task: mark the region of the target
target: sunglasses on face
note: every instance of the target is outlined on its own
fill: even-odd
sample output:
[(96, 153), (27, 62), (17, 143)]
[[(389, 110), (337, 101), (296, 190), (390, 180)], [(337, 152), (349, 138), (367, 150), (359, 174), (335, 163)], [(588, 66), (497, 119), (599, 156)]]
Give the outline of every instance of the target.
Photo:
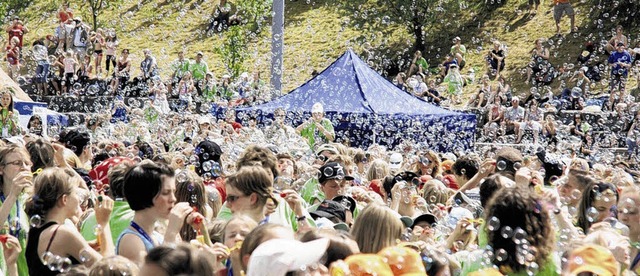
[(329, 158), (323, 155), (317, 155), (317, 159), (323, 162), (326, 162), (328, 159)]

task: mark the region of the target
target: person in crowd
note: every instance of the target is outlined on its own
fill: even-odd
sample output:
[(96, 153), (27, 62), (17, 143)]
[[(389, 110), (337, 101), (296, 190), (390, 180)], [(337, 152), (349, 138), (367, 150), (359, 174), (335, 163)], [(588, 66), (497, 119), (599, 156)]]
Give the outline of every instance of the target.
[(528, 3), (529, 13), (534, 15), (537, 14), (537, 11), (540, 4), (540, 0), (529, 0)]
[(460, 68), (461, 69), (465, 68), (466, 62), (465, 56), (466, 54), (466, 48), (461, 42), (461, 41), (460, 37), (455, 37), (453, 40), (454, 45), (451, 47), (450, 51), (450, 55), (453, 56)]
[(533, 131), (533, 143), (538, 144), (539, 137), (542, 132), (542, 128), (543, 112), (538, 105), (538, 101), (534, 99), (529, 103), (529, 107), (525, 114), (524, 121), (520, 123), (520, 125), (518, 128), (516, 143), (520, 143), (525, 131)]
[(525, 82), (527, 85), (530, 81), (536, 83), (543, 79), (545, 74), (548, 70), (549, 65), (549, 50), (543, 46), (544, 39), (540, 38), (535, 41), (535, 47), (531, 51), (531, 61), (528, 66), (527, 71), (527, 78)]
[(307, 121), (303, 123), (296, 128), (297, 133), (306, 139), (310, 147), (314, 149), (318, 146), (325, 143), (331, 142), (335, 139), (335, 135), (334, 128), (332, 122), (328, 119), (324, 117), (324, 109), (322, 103), (315, 103), (312, 107), (311, 113), (312, 117)]
[[(402, 234), (404, 229), (402, 223), (396, 214), (388, 207), (377, 204), (371, 204), (364, 208), (355, 222), (350, 232), (362, 253), (376, 253), (386, 247), (395, 245)], [(379, 225), (380, 228), (371, 227), (371, 225)]]
[[(162, 244), (172, 244), (179, 240), (179, 232), (184, 223), (193, 224), (197, 217), (204, 218), (200, 214), (192, 209), (187, 202), (176, 203), (174, 170), (163, 164), (157, 164), (147, 160), (138, 164), (127, 171), (124, 180), (124, 195), (130, 207), (135, 213), (129, 227), (124, 230), (118, 238), (115, 250), (117, 254), (125, 257), (137, 264), (141, 264), (144, 257), (155, 247)], [(163, 236), (154, 230), (155, 222), (160, 219), (170, 219)]]
[(11, 41), (14, 37), (18, 38), (18, 43), (16, 44), (21, 50), (23, 46), (23, 39), (25, 34), (29, 32), (29, 29), (25, 26), (24, 25), (22, 21), (18, 16), (14, 16), (12, 20), (11, 19), (11, 24), (5, 29), (8, 34), (8, 40)]
[(87, 32), (88, 26), (83, 23), (81, 17), (76, 17), (72, 20), (75, 24), (74, 27), (70, 33), (72, 40), (71, 44), (73, 47), (74, 54), (78, 60), (84, 60), (84, 56), (87, 54), (87, 50), (89, 42), (90, 42), (88, 33)]
[(96, 75), (99, 79), (101, 77), (102, 69), (101, 65), (103, 56), (104, 55), (103, 51), (106, 46), (106, 42), (103, 34), (103, 30), (99, 27), (96, 32), (92, 32), (89, 39), (94, 47), (93, 51), (94, 51), (93, 55), (95, 56), (94, 62), (94, 67), (96, 70)]
[[(107, 191), (105, 195), (114, 200), (113, 207), (109, 220), (109, 225), (111, 229), (111, 239), (115, 245), (119, 236), (125, 229), (129, 227), (130, 223), (134, 216), (134, 212), (129, 206), (126, 200), (123, 191), (125, 173), (133, 166), (134, 162), (132, 159), (124, 157), (111, 157), (98, 165), (90, 172), (90, 176), (95, 178), (95, 184), (99, 181), (100, 187), (98, 190)], [(80, 230), (84, 238), (88, 241), (93, 241), (97, 239), (96, 229), (98, 225), (95, 212), (87, 216), (81, 224)]]
[(179, 105), (181, 109), (188, 109), (192, 105), (193, 97), (196, 93), (196, 89), (195, 82), (192, 76), (191, 72), (186, 72), (182, 79), (180, 81), (175, 89), (176, 89), (179, 96)]
[[(27, 263), (30, 275), (56, 275), (66, 269), (71, 265), (83, 264), (88, 267), (103, 257), (114, 255), (114, 249), (108, 219), (113, 206), (113, 201), (109, 198), (103, 198), (95, 209), (96, 219), (100, 227), (100, 234), (99, 252), (94, 249), (83, 238), (76, 228), (72, 228), (65, 225), (65, 220), (79, 217), (81, 213), (80, 204), (84, 201), (88, 191), (82, 189), (80, 183), (84, 182), (81, 178), (68, 169), (64, 170), (49, 168), (42, 171), (34, 180), (34, 194), (25, 207), (25, 211), (29, 217), (39, 216), (44, 224), (35, 226), (28, 232), (28, 242), (26, 248)], [(55, 265), (49, 266), (49, 262), (54, 263), (61, 262), (62, 265)]]
[(116, 66), (117, 62), (116, 57), (116, 52), (118, 44), (119, 44), (115, 37), (110, 35), (107, 35), (105, 39), (104, 47), (105, 51), (106, 59), (105, 57), (106, 67), (106, 75), (108, 76), (110, 72), (110, 66), (114, 68), (114, 71), (117, 67)]
[(43, 121), (41, 116), (36, 114), (31, 116), (27, 124), (27, 132), (38, 136), (43, 136)]
[(509, 133), (512, 131), (516, 134), (520, 132), (519, 128), (521, 123), (524, 119), (525, 113), (525, 109), (519, 105), (520, 101), (518, 97), (513, 97), (511, 101), (511, 106), (507, 108), (504, 114), (504, 120), (501, 126), (504, 130), (503, 133)]
[(85, 54), (84, 59), (80, 65), (79, 72), (78, 71), (79, 78), (78, 76), (79, 83), (83, 85), (87, 85), (89, 80), (91, 79), (94, 71), (94, 69), (93, 65), (91, 61), (91, 57), (90, 55), (86, 55)]
[(427, 76), (428, 75), (429, 65), (425, 58), (423, 57), (422, 52), (418, 50), (414, 54), (414, 56), (412, 60), (411, 65), (407, 73), (408, 76), (412, 76), (415, 74), (419, 74), (423, 76)]
[(486, 106), (491, 95), (493, 94), (489, 75), (485, 74), (482, 78), (478, 92), (470, 98), (466, 106), (469, 108), (481, 108)]
[(7, 69), (8, 74), (11, 79), (16, 80), (19, 75), (21, 65), (20, 61), (21, 51), (21, 47), (19, 46), (20, 40), (19, 38), (14, 36), (10, 40), (6, 48), (5, 47), (6, 56), (5, 56), (7, 63)]
[(628, 72), (632, 65), (632, 58), (628, 51), (626, 51), (626, 47), (624, 43), (618, 42), (616, 45), (616, 51), (611, 53), (608, 60), (609, 66), (611, 67), (610, 84), (610, 90), (611, 94), (610, 98), (615, 98), (614, 91), (624, 93), (626, 87)]
[(1, 135), (2, 138), (8, 138), (20, 134), (22, 130), (19, 123), (18, 117), (18, 113), (14, 109), (14, 103), (13, 96), (9, 89), (6, 88), (0, 91), (0, 127), (2, 132)]
[(619, 194), (616, 187), (609, 183), (600, 182), (588, 185), (582, 194), (582, 199), (579, 204), (577, 218), (577, 226), (580, 227), (587, 235), (591, 230), (591, 226), (595, 224), (616, 216), (614, 209), (618, 202)]
[[(495, 76), (496, 81), (500, 76), (505, 67), (505, 54), (504, 50), (500, 41), (496, 40), (493, 43), (493, 48), (488, 53), (487, 58), (487, 62), (489, 66), (488, 69), (489, 69), (488, 76)], [(535, 9), (537, 11), (537, 4)], [(538, 1), (540, 0), (535, 0)]]
[(151, 250), (144, 258), (144, 262), (140, 267), (140, 271), (139, 276), (167, 275), (167, 276), (190, 275), (214, 276), (214, 265), (210, 254), (206, 251), (200, 250), (186, 244), (180, 244), (176, 246), (161, 245)]
[(114, 66), (114, 71), (113, 78), (111, 82), (111, 92), (115, 95), (124, 88), (129, 80), (132, 60), (129, 57), (129, 49), (122, 49), (121, 55), (118, 59), (115, 68)]
[(443, 82), (446, 82), (448, 87), (448, 96), (453, 104), (461, 104), (461, 99), (463, 92), (463, 88), (465, 81), (462, 75), (460, 74), (458, 65), (455, 63), (449, 64), (449, 69), (447, 75), (444, 77)]
[(154, 76), (151, 80), (150, 84), (149, 93), (150, 97), (152, 97), (152, 104), (156, 109), (160, 113), (164, 115), (168, 114), (170, 111), (169, 105), (167, 97), (167, 88), (164, 84), (159, 76)]
[(502, 104), (502, 98), (498, 96), (493, 97), (493, 103), (489, 104), (487, 109), (487, 121), (484, 126), (484, 136), (490, 137), (494, 137), (496, 136), (504, 118), (504, 114), (505, 110), (504, 106)]
[(141, 63), (142, 81), (146, 83), (152, 78), (158, 75), (158, 68), (156, 60), (154, 56), (153, 57), (151, 51), (152, 50), (146, 49), (144, 50), (143, 51), (144, 55), (144, 59)]
[(628, 37), (624, 35), (623, 31), (623, 27), (621, 25), (617, 25), (613, 34), (613, 35), (610, 40), (609, 38), (607, 45), (606, 43), (605, 49), (608, 53), (612, 53), (617, 50), (617, 47), (618, 43), (623, 43), (625, 47), (629, 47), (629, 42)]
[(556, 27), (556, 34), (560, 35), (560, 22), (563, 15), (569, 16), (571, 25), (571, 32), (577, 32), (577, 28), (575, 25), (575, 12), (571, 3), (571, 0), (554, 0), (553, 16), (555, 21)]
[(37, 65), (34, 72), (36, 87), (39, 95), (48, 95), (48, 81), (50, 65), (48, 57), (47, 49), (44, 45), (42, 38), (33, 42), (32, 47), (33, 57)]
[(210, 71), (207, 64), (203, 59), (203, 52), (197, 52), (195, 60), (189, 64), (189, 71), (193, 79), (194, 85), (198, 93), (198, 95), (202, 95), (202, 90), (206, 73)]
[(79, 67), (80, 63), (76, 59), (72, 50), (68, 50), (68, 51), (64, 53), (64, 58), (62, 62), (64, 69), (64, 78), (62, 84), (62, 90), (66, 93), (70, 93), (72, 87), (76, 80), (76, 76), (75, 75), (76, 71)]

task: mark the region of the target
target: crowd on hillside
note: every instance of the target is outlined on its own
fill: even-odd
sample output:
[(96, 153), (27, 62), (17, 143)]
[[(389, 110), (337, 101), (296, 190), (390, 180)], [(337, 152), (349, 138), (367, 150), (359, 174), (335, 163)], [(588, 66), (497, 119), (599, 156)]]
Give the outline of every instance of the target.
[[(12, 59), (37, 61), (32, 75), (41, 93), (58, 93), (46, 89), (51, 79), (44, 73), (59, 65), (63, 73), (71, 65), (70, 75), (60, 75), (60, 93), (80, 93), (75, 83), (109, 75), (110, 93), (117, 95), (111, 108), (87, 115), (83, 126), (48, 126), (40, 115), (31, 116), (25, 129), (19, 124), (10, 88), (0, 90), (0, 272), (8, 275), (637, 275), (640, 272), (640, 178), (634, 159), (640, 125), (636, 123), (637, 105), (625, 85), (632, 73), (636, 54), (620, 27), (610, 41), (588, 43), (575, 64), (551, 65), (548, 41), (536, 40), (530, 66), (521, 72), (532, 85), (531, 96), (520, 100), (502, 75), (507, 62), (507, 48), (499, 41), (487, 52), (487, 73), (476, 81), (475, 72), (461, 74), (475, 65), (466, 62), (467, 51), (460, 38), (454, 38), (450, 54), (437, 70), (418, 52), (395, 82), (399, 88), (440, 106), (464, 105), (488, 116), (481, 130), (490, 145), (465, 152), (437, 152), (421, 141), (406, 141), (394, 147), (375, 144), (364, 149), (353, 147), (334, 129), (337, 123), (325, 117), (323, 105), (314, 103), (310, 116), (300, 125), (289, 125), (293, 118), (302, 115), (278, 108), (263, 128), (251, 114), (238, 114), (229, 108), (222, 119), (168, 106), (167, 97), (176, 95), (181, 105), (190, 106), (196, 97), (231, 106), (269, 99), (269, 92), (260, 92), (263, 87), (258, 73), (240, 80), (215, 81), (215, 92), (207, 94), (207, 80), (215, 77), (209, 73), (202, 52), (189, 61), (185, 52), (171, 65), (171, 79), (161, 79), (152, 53), (147, 50), (136, 81), (147, 86), (149, 97), (141, 107), (129, 107), (121, 97), (130, 89), (132, 60), (111, 29), (92, 34), (67, 6), (60, 8), (58, 33), (41, 43), (36, 40), (30, 52), (14, 50), (28, 32), (18, 19), (11, 23), (9, 49)], [(587, 114), (594, 102), (589, 91), (595, 82), (611, 83), (596, 109), (611, 109), (609, 132), (626, 134), (627, 155), (603, 155), (602, 139)], [(234, 17), (214, 15), (213, 31), (224, 31)], [(76, 60), (87, 60), (91, 70), (87, 80), (75, 73)], [(559, 111), (576, 111), (573, 124), (565, 125), (554, 117)], [(571, 15), (569, 1), (559, 0), (555, 13)], [(491, 143), (532, 141), (527, 147), (499, 146)], [(466, 104), (462, 90), (479, 89)], [(108, 67), (100, 69), (103, 50)], [(63, 54), (49, 58), (49, 50)]]

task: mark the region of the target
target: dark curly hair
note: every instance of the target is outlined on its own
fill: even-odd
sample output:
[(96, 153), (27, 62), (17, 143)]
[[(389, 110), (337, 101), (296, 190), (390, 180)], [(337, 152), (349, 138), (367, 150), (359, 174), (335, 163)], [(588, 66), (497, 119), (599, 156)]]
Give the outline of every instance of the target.
[(516, 231), (524, 230), (526, 234), (525, 238), (528, 242), (528, 246), (537, 249), (533, 252), (534, 258), (534, 262), (538, 263), (541, 267), (547, 262), (552, 250), (554, 243), (554, 235), (549, 215), (545, 207), (541, 205), (537, 197), (528, 188), (522, 187), (516, 187), (512, 188), (504, 188), (497, 191), (495, 196), (489, 201), (487, 209), (485, 211), (485, 221), (489, 221), (494, 217), (500, 221), (500, 229), (495, 229), (492, 231), (487, 230), (489, 245), (497, 252), (502, 249), (507, 252), (507, 257), (503, 259), (495, 258), (492, 262), (499, 267), (507, 267), (517, 273), (526, 269), (527, 264), (517, 257), (518, 245), (511, 236), (504, 238), (501, 232), (507, 226)]

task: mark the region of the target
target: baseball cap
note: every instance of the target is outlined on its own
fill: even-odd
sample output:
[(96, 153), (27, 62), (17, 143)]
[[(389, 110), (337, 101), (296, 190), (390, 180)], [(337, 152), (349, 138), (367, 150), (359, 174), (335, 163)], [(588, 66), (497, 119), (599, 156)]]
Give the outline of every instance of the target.
[(568, 266), (568, 269), (571, 275), (577, 275), (583, 272), (590, 272), (602, 276), (609, 276), (618, 275), (618, 265), (613, 255), (609, 249), (595, 244), (588, 244), (574, 250), (570, 255)]
[(430, 225), (437, 224), (438, 222), (437, 218), (433, 215), (428, 213), (426, 213), (416, 217), (413, 221), (412, 225), (411, 226), (412, 230), (418, 223), (423, 222), (425, 222), (429, 224)]
[(247, 275), (258, 276), (265, 275), (284, 275), (290, 271), (295, 271), (305, 266), (318, 263), (325, 254), (329, 244), (329, 239), (324, 238), (302, 243), (296, 240), (280, 239), (272, 239), (265, 242), (258, 246), (252, 253), (250, 257), (247, 271)]
[(331, 220), (336, 218), (342, 222), (346, 221), (346, 209), (343, 205), (338, 202), (331, 200), (323, 200), (315, 211), (309, 213), (314, 220), (321, 217), (326, 218)]
[(390, 164), (389, 167), (391, 169), (400, 169), (402, 165), (403, 157), (400, 153), (394, 153), (390, 156), (389, 163)]
[(351, 180), (355, 179), (353, 177), (345, 174), (344, 167), (340, 164), (336, 162), (330, 162), (322, 166), (319, 170), (319, 178), (318, 176), (319, 183), (323, 183), (329, 180), (336, 179), (340, 179)]
[(460, 41), (461, 40), (460, 37), (456, 37), (452, 40), (455, 41)]
[(314, 113), (322, 113), (324, 112), (323, 107), (324, 106), (320, 103), (315, 103), (312, 107), (312, 108), (311, 112)]
[(203, 52), (199, 51), (195, 54), (198, 56), (203, 56)]
[(322, 144), (321, 147), (320, 145), (316, 151), (316, 155), (318, 155), (322, 153), (324, 151), (328, 151), (333, 154), (338, 154), (338, 151), (336, 147), (332, 145), (328, 144)]
[(331, 200), (340, 203), (345, 209), (349, 210), (353, 214), (356, 208), (356, 202), (353, 198), (349, 196), (340, 195), (335, 197)]

